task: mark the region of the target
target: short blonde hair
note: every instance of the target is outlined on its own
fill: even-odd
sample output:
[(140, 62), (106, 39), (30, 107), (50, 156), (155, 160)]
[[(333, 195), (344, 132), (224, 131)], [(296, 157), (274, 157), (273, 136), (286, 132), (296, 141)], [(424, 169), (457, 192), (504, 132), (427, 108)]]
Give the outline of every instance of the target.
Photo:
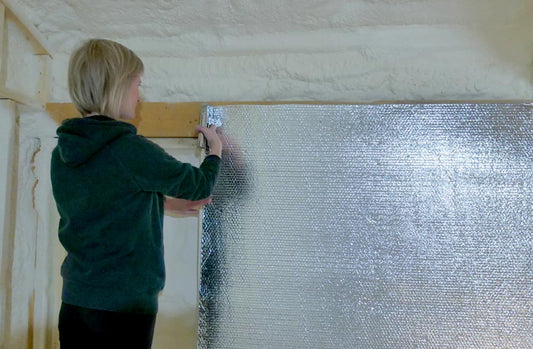
[(134, 52), (117, 42), (101, 39), (91, 39), (73, 52), (70, 59), (68, 71), (68, 86), (70, 96), (76, 108), (82, 116), (93, 113), (98, 113), (118, 119), (120, 115), (120, 109), (124, 95), (135, 77), (142, 74), (144, 70), (144, 66), (141, 60)]

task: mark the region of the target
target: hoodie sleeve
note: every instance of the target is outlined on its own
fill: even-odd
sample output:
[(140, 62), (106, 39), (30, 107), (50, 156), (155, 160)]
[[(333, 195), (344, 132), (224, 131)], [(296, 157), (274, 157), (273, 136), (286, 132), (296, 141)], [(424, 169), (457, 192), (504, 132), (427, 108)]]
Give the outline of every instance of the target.
[(144, 191), (160, 192), (165, 195), (190, 200), (200, 200), (210, 196), (218, 174), (221, 160), (217, 155), (212, 155), (205, 158), (200, 167), (178, 161), (167, 153), (161, 147), (142, 136), (133, 135), (122, 138), (116, 145), (113, 154), (129, 173), (134, 182)]

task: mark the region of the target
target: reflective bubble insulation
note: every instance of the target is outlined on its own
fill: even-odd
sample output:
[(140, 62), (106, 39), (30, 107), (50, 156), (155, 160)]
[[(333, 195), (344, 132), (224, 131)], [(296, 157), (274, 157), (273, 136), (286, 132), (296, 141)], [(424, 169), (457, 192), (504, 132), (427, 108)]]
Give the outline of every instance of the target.
[(243, 105), (205, 108), (208, 123), (223, 126), (225, 145), (223, 167), (212, 202), (204, 211), (201, 256), (199, 348), (533, 348), (533, 275), (532, 271), (533, 211), (533, 108), (526, 104), (456, 104), (390, 105)]

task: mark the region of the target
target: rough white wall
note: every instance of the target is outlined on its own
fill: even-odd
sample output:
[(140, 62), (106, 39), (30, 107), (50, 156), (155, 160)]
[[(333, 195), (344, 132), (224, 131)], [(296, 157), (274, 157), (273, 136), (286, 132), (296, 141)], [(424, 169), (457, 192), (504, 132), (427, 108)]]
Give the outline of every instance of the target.
[[(527, 25), (518, 23), (504, 28), (483, 28), (477, 29), (446, 26), (422, 26), (363, 28), (355, 33), (324, 31), (308, 33), (266, 34), (253, 37), (232, 37), (222, 39), (226, 49), (231, 46), (230, 54), (217, 54), (215, 45), (212, 54), (200, 56), (151, 57), (147, 51), (154, 45), (151, 41), (130, 39), (121, 41), (137, 52), (144, 60), (146, 67), (142, 90), (145, 101), (275, 101), (280, 100), (370, 102), (374, 101), (475, 100), (529, 100), (533, 95), (531, 80), (531, 63), (533, 55), (533, 36)], [(57, 101), (68, 101), (65, 69), (69, 56), (56, 56), (53, 69), (52, 100)], [(273, 41), (279, 43), (278, 48), (272, 51), (268, 48)], [(335, 50), (335, 43), (345, 47), (341, 50)], [(251, 47), (255, 48), (251, 54), (245, 51)], [(157, 40), (161, 46), (165, 46), (164, 40)]]
[(10, 255), (4, 260), (8, 263), (9, 271), (5, 280), (9, 297), (3, 322), (6, 328), (4, 343), (6, 348), (26, 348), (33, 342), (33, 348), (46, 348), (51, 340), (54, 313), (56, 312), (54, 301), (56, 297), (59, 277), (54, 258), (57, 254), (56, 248), (57, 214), (51, 195), (49, 172), (50, 153), (56, 142), (53, 136), (57, 125), (43, 112), (36, 112), (20, 107), (17, 141), (9, 150), (13, 154), (18, 154), (18, 163), (12, 164), (16, 169), (17, 174), (16, 189), (16, 202), (8, 202), (14, 209), (10, 218), (14, 224), (5, 232), (3, 237)]
[(4, 43), (6, 52), (6, 60), (4, 69), (5, 75), (0, 78), (5, 80), (5, 86), (11, 90), (15, 91), (22, 94), (44, 100), (47, 98), (47, 88), (41, 76), (47, 76), (47, 71), (48, 57), (34, 54), (35, 49), (33, 41), (29, 40), (27, 35), (18, 23), (8, 16), (5, 28), (6, 30)]
[[(23, 195), (18, 201), (15, 246), (17, 252), (17, 242), (21, 245), (25, 243), (31, 244), (24, 236), (28, 237), (30, 225), (34, 235), (34, 254), (30, 260), (34, 260), (34, 266), (28, 266), (27, 260), (20, 264), (22, 268), (28, 268), (28, 274), (33, 271), (32, 283), (27, 285), (33, 288), (31, 313), (33, 316), (31, 338), (35, 349), (43, 349), (50, 348), (50, 343), (57, 340), (55, 334), (60, 285), (59, 263), (63, 257), (63, 252), (58, 243), (57, 230), (59, 219), (51, 189), (50, 170), (50, 163), (51, 153), (56, 144), (55, 133), (57, 126), (44, 112), (30, 110), (20, 107), (20, 117), (19, 150), (24, 154), (33, 154), (32, 159), (28, 158), (29, 162), (19, 158), (20, 168), (19, 178), (29, 183), (18, 191), (28, 193), (29, 185), (33, 184), (31, 197)], [(18, 275), (22, 279), (26, 280), (29, 278)], [(22, 260), (16, 256), (14, 260)], [(30, 217), (35, 217), (32, 223)]]
[[(55, 126), (44, 112), (39, 112), (39, 117), (33, 117), (34, 112), (9, 100), (0, 100), (0, 111), (0, 205), (0, 262), (0, 348), (44, 348), (42, 338), (49, 336), (45, 319), (49, 316), (47, 299), (52, 293), (46, 289), (53, 279), (48, 269), (49, 251), (47, 247), (51, 231), (46, 225), (50, 216), (50, 192), (47, 187), (47, 164), (49, 160), (38, 155), (53, 140), (51, 131)], [(2, 42), (3, 53), (1, 59), (0, 84), (8, 89), (31, 99), (44, 99), (46, 88), (41, 77), (47, 76), (47, 57), (35, 55), (34, 43), (28, 38), (28, 34), (13, 17), (11, 13), (7, 11)]]
[(70, 1), (50, 0), (44, 5), (38, 0), (24, 0), (38, 26), (58, 50), (54, 63), (52, 100), (68, 101), (66, 90), (66, 66), (69, 52), (81, 41), (89, 37), (105, 37), (117, 40), (129, 46), (143, 58), (147, 66), (143, 89), (147, 101), (213, 101), (312, 100), (362, 102), (380, 101), (475, 100), (529, 100), (533, 94), (531, 83), (531, 65), (533, 53), (533, 20), (533, 3), (528, 0), (408, 0), (386, 1), (307, 0), (283, 1), (236, 0), (213, 2), (200, 0), (193, 3), (160, 0), (151, 2), (137, 1), (130, 2), (98, 0), (83, 4)]
[(190, 2), (167, 0), (96, 0), (92, 1), (52, 0), (3, 0), (24, 13), (55, 49), (52, 101), (68, 101), (65, 72), (68, 55), (81, 40), (91, 37), (104, 37), (120, 41), (135, 50), (147, 63), (144, 91), (147, 101), (174, 101), (311, 100), (365, 102), (375, 101), (474, 100), (530, 99), (533, 91), (531, 87), (531, 58), (533, 54), (533, 3), (529, 0), (353, 0), (271, 0), (201, 0)]

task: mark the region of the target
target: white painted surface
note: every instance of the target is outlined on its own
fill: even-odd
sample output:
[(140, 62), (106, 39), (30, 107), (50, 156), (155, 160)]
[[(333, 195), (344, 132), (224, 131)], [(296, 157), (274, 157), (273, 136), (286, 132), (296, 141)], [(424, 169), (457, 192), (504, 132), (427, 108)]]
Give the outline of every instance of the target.
[[(165, 287), (159, 299), (159, 310), (156, 325), (153, 348), (158, 349), (196, 348), (197, 338), (198, 312), (197, 304), (198, 292), (198, 284), (197, 280), (198, 270), (198, 247), (199, 243), (198, 230), (198, 217), (177, 218), (165, 216), (164, 227), (164, 238), (166, 273), (167, 277)], [(183, 162), (199, 166), (199, 151), (194, 140), (187, 139), (183, 140), (173, 139), (153, 139), (173, 156)]]

